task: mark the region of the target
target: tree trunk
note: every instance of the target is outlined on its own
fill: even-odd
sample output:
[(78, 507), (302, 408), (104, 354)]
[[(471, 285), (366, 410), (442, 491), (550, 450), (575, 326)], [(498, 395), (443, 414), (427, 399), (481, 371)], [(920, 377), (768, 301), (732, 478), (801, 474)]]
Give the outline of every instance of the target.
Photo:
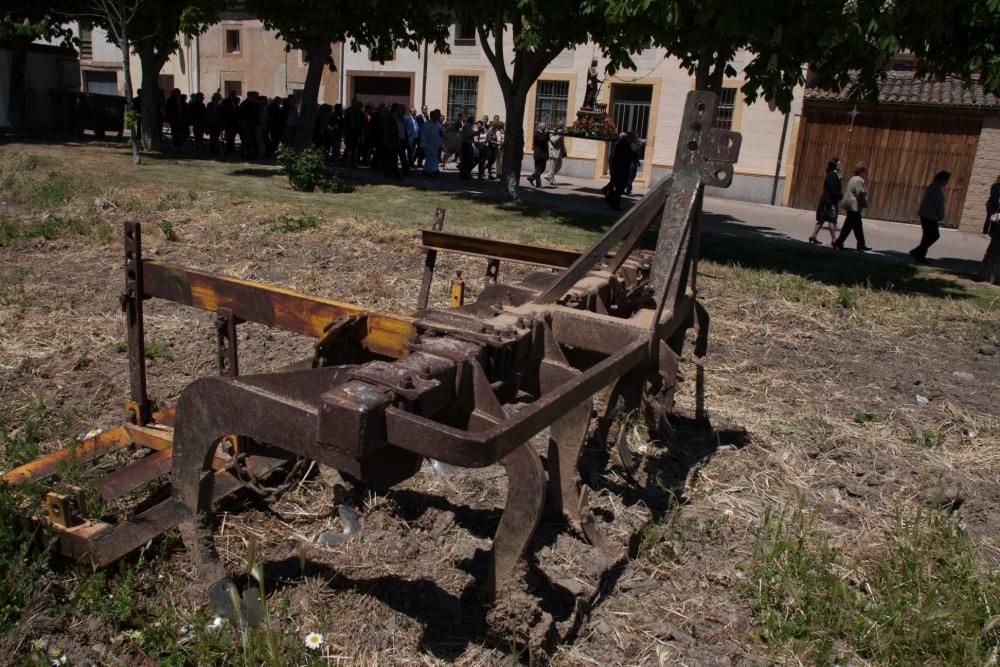
[(320, 38), (310, 45), (307, 52), (309, 60), (307, 74), (300, 103), (298, 124), (294, 138), (294, 147), (297, 152), (312, 146), (318, 109), (318, 95), (323, 73), (331, 54), (331, 44), (329, 39)]
[(506, 115), (503, 148), (503, 163), (501, 175), (501, 182), (505, 196), (514, 201), (520, 199), (518, 190), (524, 152), (524, 119), (527, 95), (527, 89), (518, 88), (513, 90), (509, 96), (505, 96), (505, 111)]
[(159, 73), (162, 67), (162, 61), (152, 49), (141, 49), (139, 52), (142, 74), (140, 107), (142, 138), (143, 147), (149, 151), (157, 151), (161, 150), (162, 121), (160, 114), (158, 99), (159, 83)]
[[(126, 111), (125, 115), (126, 119), (130, 117), (129, 114), (132, 108), (132, 101), (134, 96), (129, 61), (129, 42), (128, 41), (127, 22), (122, 25), (120, 45), (124, 86), (125, 106)], [(139, 146), (139, 139), (134, 122), (128, 126), (130, 134), (130, 141), (132, 152), (133, 163), (137, 166), (141, 164), (141, 156)]]
[(26, 116), (27, 99), (26, 76), (27, 52), (28, 42), (21, 39), (14, 39), (11, 44), (12, 54), (10, 78), (8, 86), (9, 97), (8, 102), (8, 116), (11, 127), (16, 129), (23, 127)]
[(982, 265), (981, 270), (977, 277), (977, 280), (994, 284), (1000, 285), (1000, 232), (994, 231), (989, 245), (982, 261)]

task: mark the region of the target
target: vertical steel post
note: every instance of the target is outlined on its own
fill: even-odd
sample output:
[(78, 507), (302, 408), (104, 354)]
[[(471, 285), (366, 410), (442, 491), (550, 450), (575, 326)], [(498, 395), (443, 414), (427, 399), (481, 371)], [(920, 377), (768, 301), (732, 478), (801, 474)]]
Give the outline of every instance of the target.
[[(425, 266), (420, 289), (418, 296), (417, 309), (421, 310), (426, 308), (429, 298), (429, 293), (436, 263), (437, 251), (433, 249), (428, 249), (425, 258)], [(443, 227), (445, 212), (444, 208), (437, 208), (435, 214), (434, 221), (432, 227), (433, 231), (440, 231)]]
[(237, 321), (230, 308), (221, 308), (217, 311), (216, 319), (218, 366), (220, 375), (227, 377), (235, 377), (239, 375), (238, 362), (238, 348), (236, 327)]
[(144, 298), (141, 247), (141, 225), (137, 222), (124, 222), (125, 290), (120, 299), (126, 318), (130, 379), (131, 404), (129, 410), (136, 413), (128, 416), (137, 424), (146, 424), (152, 420), (152, 412), (147, 390), (142, 302)]

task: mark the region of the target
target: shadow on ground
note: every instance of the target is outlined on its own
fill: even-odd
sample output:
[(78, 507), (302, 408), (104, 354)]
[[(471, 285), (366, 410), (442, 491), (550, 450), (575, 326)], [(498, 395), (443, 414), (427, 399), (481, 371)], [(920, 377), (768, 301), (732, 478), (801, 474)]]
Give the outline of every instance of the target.
[(730, 216), (706, 213), (704, 217), (704, 231), (700, 256), (713, 262), (778, 273), (794, 274), (814, 281), (837, 287), (861, 286), (904, 294), (963, 299), (976, 298), (976, 294), (961, 283), (950, 278), (948, 274), (965, 277), (978, 271), (978, 262), (952, 258), (936, 259), (928, 265), (941, 273), (914, 265), (907, 254), (899, 252), (859, 252), (855, 250), (837, 250), (828, 246), (816, 246), (790, 239), (766, 227), (751, 225)]
[[(492, 608), (486, 590), (490, 564), (490, 553), (479, 548), (473, 556), (456, 564), (475, 579), (456, 596), (428, 578), (409, 579), (399, 575), (355, 577), (328, 564), (295, 556), (263, 564), (268, 578), (267, 591), (278, 592), (300, 577), (322, 578), (333, 591), (350, 591), (372, 596), (390, 608), (409, 617), (422, 626), (421, 648), (442, 660), (456, 660), (471, 645), (487, 645), (517, 660), (521, 650), (510, 634), (498, 633), (487, 618)], [(580, 462), (585, 481), (598, 492), (606, 490), (619, 496), (627, 506), (643, 503), (651, 509), (651, 522), (662, 521), (665, 514), (684, 502), (683, 490), (690, 472), (708, 463), (720, 445), (744, 446), (749, 440), (741, 429), (715, 429), (708, 421), (679, 417), (674, 420), (677, 439), (661, 447), (643, 462), (653, 483), (644, 486), (621, 484), (621, 471), (611, 459), (609, 448), (590, 442)], [(537, 556), (570, 529), (549, 494), (543, 516), (525, 555), (527, 573), (523, 588), (553, 620), (546, 634), (550, 639), (547, 649), (574, 641), (590, 614), (606, 599), (636, 553), (646, 523), (632, 532), (626, 551), (610, 559), (593, 593), (581, 598), (549, 576)], [(414, 522), (430, 509), (451, 513), (456, 524), (476, 538), (492, 538), (501, 517), (501, 509), (477, 509), (455, 504), (446, 498), (413, 489), (392, 490), (394, 513), (401, 521)], [(599, 524), (614, 519), (608, 513), (598, 512)], [(364, 539), (364, 530), (356, 539)]]

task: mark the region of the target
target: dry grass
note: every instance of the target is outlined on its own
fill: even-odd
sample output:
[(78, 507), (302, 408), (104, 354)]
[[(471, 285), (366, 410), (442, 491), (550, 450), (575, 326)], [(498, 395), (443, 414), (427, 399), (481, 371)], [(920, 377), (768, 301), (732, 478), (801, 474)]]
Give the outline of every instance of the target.
[[(652, 462), (682, 502), (672, 507), (630, 491), (619, 469), (590, 450), (592, 502), (612, 543), (623, 551), (638, 540), (640, 556), (609, 570), (600, 555), (547, 514), (533, 549), (529, 578), (565, 638), (552, 657), (555, 664), (699, 664), (808, 659), (781, 646), (766, 646), (738, 589), (750, 571), (757, 534), (768, 511), (801, 503), (817, 512), (817, 528), (854, 563), (884, 548), (900, 512), (947, 506), (973, 537), (985, 569), (1000, 564), (1000, 432), (997, 360), (978, 351), (998, 338), (996, 293), (932, 273), (885, 280), (847, 285), (810, 273), (734, 265), (741, 255), (714, 246), (699, 283), (713, 318), (706, 399), (713, 429), (680, 420), (681, 445), (650, 447)], [(115, 345), (125, 337), (116, 297), (121, 288), (117, 229), (125, 218), (143, 220), (147, 256), (404, 314), (412, 312), (422, 269), (417, 230), (439, 203), (434, 194), (368, 186), (350, 195), (301, 195), (270, 178), (234, 177), (218, 166), (181, 164), (156, 163), (137, 172), (117, 163), (113, 149), (73, 149), (55, 159), (52, 147), (23, 146), (0, 154), (1, 222), (16, 232), (0, 244), (0, 399), (8, 432), (16, 430), (34, 396), (42, 397), (52, 421), (43, 447), (56, 447), (92, 427), (116, 424), (128, 384), (126, 355)], [(286, 634), (323, 630), (329, 664), (508, 664), (517, 659), (519, 638), (490, 636), (475, 581), (485, 575), (485, 556), (506, 489), (502, 472), (490, 469), (443, 476), (423, 472), (386, 496), (361, 498), (362, 536), (332, 550), (310, 543), (320, 531), (340, 526), (332, 507), (330, 470), (311, 477), (270, 508), (234, 504), (223, 509), (218, 544), (226, 563), (239, 571), (253, 542), (265, 557), (272, 605)], [(170, 402), (193, 378), (215, 371), (212, 316), (149, 301), (145, 325), (173, 359), (151, 360), (148, 373), (156, 398)], [(31, 618), (19, 629), (18, 647), (41, 635), (83, 661), (157, 663), (156, 651), (123, 634), (130, 626), (103, 620), (92, 627), (73, 613), (62, 622)], [(486, 204), (449, 200), (449, 228), (504, 238), (561, 240), (561, 245), (582, 246), (594, 233), (552, 217), (527, 217)], [(139, 619), (162, 606), (170, 611), (155, 622), (181, 624), (201, 603), (184, 587), (191, 566), (174, 540), (138, 582)], [(240, 327), (241, 371), (265, 370), (310, 355), (312, 341), (246, 323)], [(462, 270), (473, 298), (485, 267), (482, 262), (440, 255), (432, 303), (446, 304), (448, 277)], [(68, 199), (34, 191), (25, 161), (36, 163), (34, 173), (83, 174)], [(50, 240), (30, 232), (43, 212), (80, 221), (82, 232), (61, 230)], [(684, 360), (680, 413), (693, 414), (694, 365)], [(317, 217), (319, 224), (273, 230), (279, 217)], [(105, 657), (92, 650), (94, 641), (110, 647)]]

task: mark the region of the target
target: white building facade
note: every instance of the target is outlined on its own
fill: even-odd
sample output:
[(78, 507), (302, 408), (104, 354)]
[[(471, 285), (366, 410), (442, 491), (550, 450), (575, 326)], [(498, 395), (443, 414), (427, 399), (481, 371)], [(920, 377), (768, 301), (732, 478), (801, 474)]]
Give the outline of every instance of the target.
[[(440, 109), (449, 119), (471, 110), (476, 117), (504, 115), (503, 99), (497, 79), (472, 30), (455, 25), (451, 34), (451, 54), (437, 54), (432, 50), (398, 51), (385, 64), (372, 60), (367, 49), (356, 52), (343, 49), (342, 99), (345, 103), (356, 97), (366, 103), (398, 102), (417, 108)], [(633, 57), (636, 71), (622, 71), (606, 78), (599, 95), (619, 129), (633, 130), (647, 142), (639, 180), (649, 185), (671, 172), (686, 94), (694, 88), (694, 79), (661, 49), (649, 49)], [(802, 94), (796, 94), (790, 115), (770, 110), (766, 103), (745, 104), (740, 88), (744, 82), (739, 75), (748, 57), (741, 54), (733, 64), (738, 76), (726, 80), (717, 126), (743, 133), (743, 144), (732, 187), (710, 194), (763, 203), (783, 203), (792, 167), (790, 156), (801, 108)], [(588, 44), (558, 55), (529, 92), (525, 117), (526, 167), (530, 159), (532, 130), (538, 121), (573, 123), (585, 95), (586, 73), (592, 58), (603, 68), (599, 50)], [(567, 137), (567, 158), (561, 172), (572, 176), (601, 179), (607, 176), (608, 143)]]

